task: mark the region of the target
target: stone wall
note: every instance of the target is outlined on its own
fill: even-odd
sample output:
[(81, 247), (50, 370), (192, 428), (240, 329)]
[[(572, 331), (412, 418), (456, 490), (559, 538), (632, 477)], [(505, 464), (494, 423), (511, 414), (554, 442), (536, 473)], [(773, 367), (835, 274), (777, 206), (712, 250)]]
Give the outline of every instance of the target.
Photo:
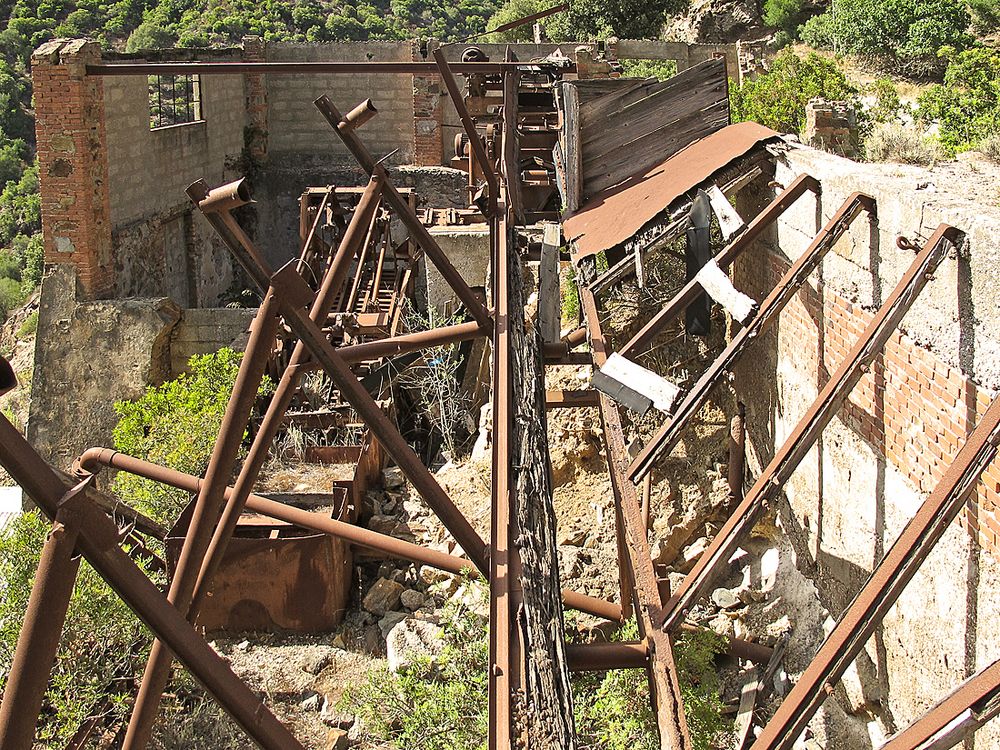
[[(950, 195), (916, 191), (922, 170), (852, 162), (814, 149), (795, 148), (778, 165), (776, 180), (784, 185), (804, 171), (822, 180), (821, 200), (805, 195), (782, 217), (775, 231), (740, 260), (734, 274), (737, 287), (761, 300), (851, 191), (866, 191), (878, 200), (878, 221), (871, 227), (863, 215), (828, 256), (822, 269), (782, 312), (778, 326), (756, 341), (736, 372), (735, 386), (747, 405), (751, 463), (756, 473), (789, 434), (912, 260), (913, 252), (896, 247), (896, 237), (927, 238), (943, 220), (966, 232), (966, 242), (940, 266), (884, 351), (788, 483), (778, 520), (792, 539), (799, 570), (810, 579), (829, 618), (837, 618), (940, 477), (1000, 386), (1000, 274), (995, 261), (1000, 212)], [(992, 626), (1000, 612), (1000, 577), (997, 510), (1000, 499), (1000, 465), (994, 463), (976, 487), (974, 500), (936, 548), (870, 642), (846, 681), (834, 692), (838, 706), (827, 706), (810, 727), (832, 747), (877, 747), (883, 735), (905, 725), (968, 676), (1000, 656)], [(990, 725), (978, 733), (974, 748), (993, 748), (1000, 742), (1000, 727)], [(788, 667), (793, 673), (806, 666), (803, 660)]]
[(183, 310), (181, 317), (171, 332), (169, 347), (171, 377), (175, 377), (181, 373), (188, 371), (188, 362), (192, 356), (210, 354), (224, 347), (230, 347), (239, 351), (244, 351), (250, 327), (256, 313), (256, 309), (242, 308), (201, 308)]

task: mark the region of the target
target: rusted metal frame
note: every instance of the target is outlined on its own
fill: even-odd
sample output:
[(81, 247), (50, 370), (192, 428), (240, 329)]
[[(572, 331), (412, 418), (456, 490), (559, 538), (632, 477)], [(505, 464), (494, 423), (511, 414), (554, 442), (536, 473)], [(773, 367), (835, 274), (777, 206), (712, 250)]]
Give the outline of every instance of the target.
[[(687, 213), (690, 209), (691, 201), (686, 201), (682, 207), (671, 214), (677, 218), (672, 221), (642, 247), (637, 250), (640, 257), (651, 251), (680, 237), (689, 224)], [(634, 270), (637, 264), (634, 251), (596, 278), (590, 285), (595, 294), (600, 295), (607, 286), (620, 280)], [(721, 187), (722, 193), (727, 194), (744, 187), (761, 174), (761, 167), (753, 166), (747, 172), (732, 179)]]
[(760, 306), (758, 313), (733, 338), (723, 351), (694, 384), (668, 418), (635, 458), (627, 471), (629, 478), (636, 481), (650, 471), (655, 462), (662, 456), (669, 454), (690, 420), (698, 412), (710, 393), (725, 373), (730, 372), (736, 363), (757, 337), (769, 328), (830, 250), (849, 228), (857, 216), (864, 210), (873, 218), (876, 210), (874, 198), (855, 192), (837, 211), (809, 246), (793, 264)]
[(380, 226), (377, 220), (370, 224), (365, 242), (360, 247), (355, 274), (351, 285), (351, 289), (346, 300), (340, 306), (341, 311), (349, 313), (355, 310), (359, 291), (362, 280), (364, 268), (373, 244), (373, 239), (378, 235), (376, 242), (381, 241), (382, 234), (385, 230), (385, 226)]
[[(309, 354), (298, 341), (284, 370), (241, 468), (232, 492), (226, 489), (226, 505), (212, 538), (199, 574), (192, 602), (192, 614), (196, 617), (206, 595), (211, 581), (223, 558), (227, 546), (237, 526), (246, 501), (266, 460), (270, 448), (291, 403), (300, 379), (300, 366), (306, 363)], [(363, 193), (322, 280), (316, 297), (310, 311), (311, 318), (318, 323), (325, 317), (343, 287), (353, 258), (368, 226), (373, 222), (381, 196), (381, 182), (372, 178)]]
[(311, 225), (306, 236), (303, 241), (299, 259), (299, 272), (303, 273), (306, 263), (306, 259), (323, 215), (324, 211), (335, 191), (334, 187), (330, 186), (324, 194), (317, 209), (316, 216)]
[[(486, 576), (488, 569), (486, 546), (461, 512), (456, 508), (440, 485), (401, 435), (396, 427), (361, 384), (318, 326), (307, 315), (304, 308), (314, 295), (296, 271), (293, 262), (284, 266), (272, 279), (286, 322), (300, 341), (336, 384), (345, 400), (352, 406), (423, 498), (470, 557), (478, 570)], [(260, 255), (247, 235), (228, 232), (223, 228), (219, 235), (242, 266), (253, 266), (253, 256)], [(391, 187), (380, 173), (379, 180), (384, 192)], [(384, 199), (389, 193), (383, 192)]]
[(463, 41), (468, 41), (482, 35), (502, 32), (519, 27), (562, 11), (566, 10), (570, 7), (568, 3), (563, 3), (544, 10), (519, 18), (490, 30), (468, 37)]
[[(273, 292), (268, 292), (258, 310), (205, 474), (205, 480), (197, 496), (188, 530), (168, 590), (168, 600), (183, 614), (192, 618), (198, 613), (190, 609), (202, 567), (226, 504), (225, 491), (236, 461), (279, 326), (278, 305)], [(169, 681), (172, 656), (161, 641), (154, 639), (123, 743), (123, 750), (143, 750), (151, 739), (161, 696)]]
[(931, 237), (806, 412), (692, 570), (680, 585), (665, 609), (663, 628), (669, 630), (677, 626), (711, 584), (719, 571), (727, 562), (740, 542), (750, 531), (768, 505), (777, 499), (788, 479), (811, 448), (823, 430), (849, 396), (853, 388), (869, 368), (925, 285), (930, 274), (947, 253), (949, 242), (955, 239), (957, 231), (942, 223)]
[(581, 407), (596, 407), (600, 406), (599, 392), (592, 389), (582, 390), (546, 390), (546, 409), (551, 409)]
[(958, 744), (1000, 713), (1000, 659), (961, 684), (944, 699), (930, 709), (905, 729), (889, 738), (878, 750), (945, 750)]
[(363, 306), (363, 310), (367, 312), (373, 304), (378, 311), (379, 307), (379, 294), (382, 281), (386, 257), (391, 241), (391, 228), (387, 225), (384, 233), (383, 233), (378, 256), (376, 260), (376, 266), (371, 287), (366, 292), (366, 297)]
[[(649, 672), (651, 692), (661, 745), (664, 750), (688, 750), (692, 745), (687, 725), (670, 637), (657, 627), (662, 606), (646, 532), (642, 526), (641, 509), (635, 486), (625, 476), (628, 456), (616, 403), (601, 393), (601, 413), (604, 430), (610, 476), (616, 504), (620, 509), (627, 541), (627, 564), (633, 577), (636, 618), (639, 631), (649, 650)], [(608, 355), (608, 347), (601, 331), (595, 296), (588, 288), (580, 288), (581, 300), (596, 365), (602, 364)]]
[(445, 58), (443, 47), (438, 47), (432, 53), (442, 79), (456, 109), (470, 144), (470, 148), (477, 162), (480, 166), (491, 193), (495, 194), (498, 189), (498, 181), (494, 166), (489, 159), (473, 120), (467, 109), (462, 93), (449, 64)]
[[(404, 272), (397, 291), (397, 296), (399, 300), (405, 299), (411, 282), (412, 272), (412, 263), (407, 265)], [(390, 328), (390, 337), (397, 336), (404, 308), (404, 306), (401, 301), (394, 311)]]
[(152, 630), (249, 736), (266, 750), (303, 750), (301, 745), (248, 686), (234, 674), (228, 665), (206, 642), (119, 546), (120, 532), (116, 525), (90, 498), (101, 495), (90, 486), (83, 486), (82, 491), (73, 495), (67, 494), (72, 488), (37, 454), (8, 420), (0, 414), (0, 462), (16, 482), (48, 517), (55, 518), (59, 510), (72, 508), (74, 522), (79, 530), (76, 548), (120, 597)]
[(444, 490), (354, 374), (320, 329), (294, 301), (299, 296), (296, 287), (305, 284), (290, 265), (274, 276), (275, 287), (282, 304), (286, 322), (338, 387), (344, 400), (352, 406), (399, 468), (467, 554), (480, 572), (487, 576), (488, 566), (486, 545), (465, 517), (454, 505)]
[(607, 671), (619, 669), (648, 668), (648, 652), (647, 643), (640, 641), (627, 642), (567, 644), (566, 653), (569, 668), (571, 672)]
[(520, 670), (512, 654), (517, 646), (514, 636), (514, 616), (512, 602), (512, 572), (510, 538), (512, 488), (510, 478), (509, 434), (513, 428), (510, 404), (512, 393), (509, 334), (508, 290), (509, 238), (509, 210), (506, 204), (507, 193), (505, 188), (501, 193), (491, 233), (493, 254), (492, 272), (495, 322), (493, 332), (493, 434), (490, 556), (490, 604), (488, 700), (489, 726), (488, 747), (492, 750), (509, 750), (514, 747), (511, 702), (511, 692)]
[[(428, 74), (436, 72), (437, 66), (431, 62), (344, 61), (340, 62), (174, 62), (152, 63), (107, 63), (86, 66), (86, 75), (92, 76), (151, 75), (224, 75), (257, 74), (279, 75), (286, 74), (342, 74), (347, 75), (368, 74)], [(502, 62), (463, 62), (451, 65), (454, 72), (462, 74), (494, 74), (503, 72), (509, 65)]]
[(378, 173), (384, 183), (384, 198), (406, 226), (416, 243), (430, 259), (475, 320), (488, 332), (493, 327), (489, 312), (448, 258), (417, 216), (407, 199), (401, 195), (389, 179), (385, 167), (374, 159), (353, 128), (344, 126), (343, 118), (329, 98), (324, 95), (317, 99), (314, 103), (369, 177)]
[(57, 653), (63, 627), (79, 568), (79, 560), (75, 549), (79, 530), (71, 511), (59, 510), (43, 546), (23, 622), (18, 637), (0, 708), (0, 747), (16, 750), (31, 750), (37, 722)]
[[(995, 458), (1000, 444), (1000, 399), (995, 399), (936, 487), (904, 529), (820, 648), (817, 654), (753, 746), (753, 750), (768, 748), (790, 748), (826, 696), (826, 686), (835, 684), (854, 660), (928, 555), (963, 508), (966, 499), (982, 473)], [(921, 720), (922, 727), (909, 737), (916, 736), (943, 715), (938, 714), (932, 719), (928, 716)], [(966, 698), (985, 683), (981, 682), (964, 693)], [(917, 747), (902, 742), (897, 747)]]
[(477, 322), (466, 322), (397, 336), (338, 347), (337, 352), (346, 362), (351, 364), (385, 357), (390, 357), (427, 348), (452, 344), (474, 339), (485, 335)]
[[(800, 197), (807, 191), (820, 195), (820, 186), (818, 181), (810, 175), (801, 174), (778, 195), (750, 222), (742, 233), (728, 244), (714, 259), (719, 267), (725, 270), (768, 228)], [(664, 327), (685, 309), (701, 292), (700, 284), (695, 280), (691, 280), (638, 332), (618, 352), (624, 356), (629, 357), (641, 353)]]

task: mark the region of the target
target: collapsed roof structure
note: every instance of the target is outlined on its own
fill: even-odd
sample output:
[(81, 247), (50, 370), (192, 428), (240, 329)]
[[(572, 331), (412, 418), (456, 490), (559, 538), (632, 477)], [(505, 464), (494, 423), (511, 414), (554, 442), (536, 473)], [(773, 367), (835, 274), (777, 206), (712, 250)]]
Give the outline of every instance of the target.
[[(729, 482), (737, 501), (728, 521), (675, 590), (657, 573), (650, 547), (648, 479), (655, 464), (672, 449), (705, 399), (778, 316), (853, 222), (875, 217), (877, 202), (865, 193), (850, 196), (764, 298), (756, 300), (736, 289), (726, 272), (799, 198), (822, 188), (808, 173), (781, 187), (760, 213), (744, 223), (729, 199), (756, 179), (773, 180), (772, 150), (781, 147), (780, 135), (753, 123), (729, 124), (727, 68), (722, 60), (705, 61), (664, 82), (616, 77), (580, 77), (571, 58), (487, 60), (473, 47), (457, 62), (438, 47), (431, 62), (383, 63), (110, 63), (87, 70), (88, 76), (330, 72), (347, 74), (374, 66), (439, 74), (462, 122), (456, 157), (469, 174), (470, 208), (454, 222), (487, 222), (492, 263), (488, 299), (463, 280), (410, 198), (365, 144), (365, 124), (379, 115), (372, 102), (334, 102), (322, 96), (314, 104), (369, 178), (363, 189), (316, 188), (301, 203), (300, 257), (275, 269), (232, 213), (252, 200), (245, 183), (193, 184), (187, 192), (263, 297), (205, 477), (194, 477), (109, 450), (93, 449), (80, 457), (75, 478), (46, 463), (5, 417), (0, 416), (0, 462), (53, 522), (0, 709), (0, 746), (29, 749), (80, 557), (86, 557), (156, 635), (124, 745), (131, 750), (146, 747), (173, 658), (185, 665), (257, 744), (269, 750), (302, 748), (299, 742), (193, 627), (243, 513), (248, 511), (450, 572), (476, 571), (490, 583), (489, 748), (575, 748), (570, 670), (647, 669), (662, 748), (691, 749), (671, 639), (720, 572), (880, 352), (943, 258), (962, 240), (958, 229), (945, 225), (919, 245), (899, 239), (915, 258), (782, 445), (745, 494), (741, 444), (735, 444)], [(337, 400), (400, 469), (453, 536), (464, 555), (448, 554), (358, 527), (348, 515), (326, 519), (252, 494), (275, 434), (296, 410), (299, 381), (310, 370), (322, 370), (335, 386)], [(994, 401), (923, 505), (878, 565), (773, 718), (752, 735), (753, 707), (782, 655), (758, 644), (734, 642), (733, 648), (761, 663), (761, 675), (738, 719), (741, 748), (788, 750), (959, 510), (1000, 445), (1000, 401)], [(383, 410), (379, 393), (389, 363), (430, 346), (486, 339), (492, 347), (492, 500), (490, 537), (483, 540)], [(614, 499), (620, 594), (615, 602), (561, 589), (546, 430), (548, 410), (598, 406)], [(159, 591), (136, 564), (144, 536), (163, 537), (165, 531), (96, 487), (96, 477), (105, 466), (146, 477), (196, 494), (168, 592)], [(639, 332), (616, 350), (602, 328), (602, 294), (626, 277), (642, 277), (645, 255), (685, 236), (688, 273), (679, 290)], [(994, 663), (882, 746), (894, 750), (952, 747), (1000, 709), (1000, 666)], [(705, 325), (712, 308), (724, 310), (733, 327), (728, 344), (686, 390), (635, 362), (666, 326), (684, 313), (689, 332)], [(419, 261), (434, 264), (462, 304), (465, 322), (404, 333), (399, 310)], [(618, 622), (635, 617), (640, 637), (634, 642), (566, 645), (562, 614), (564, 605)], [(573, 263), (582, 307), (582, 326), (562, 335), (559, 329), (559, 268)], [(544, 369), (570, 363), (593, 364), (593, 384), (577, 391), (545, 391)], [(665, 416), (651, 440), (630, 453), (621, 415), (655, 409)], [(268, 371), (278, 384), (241, 465), (237, 459), (259, 385)], [(530, 318), (522, 271), (538, 263), (538, 313)], [(0, 370), (0, 390), (16, 386), (8, 367)], [(707, 231), (713, 214), (724, 235), (720, 244)], [(299, 403), (298, 419), (318, 419)]]

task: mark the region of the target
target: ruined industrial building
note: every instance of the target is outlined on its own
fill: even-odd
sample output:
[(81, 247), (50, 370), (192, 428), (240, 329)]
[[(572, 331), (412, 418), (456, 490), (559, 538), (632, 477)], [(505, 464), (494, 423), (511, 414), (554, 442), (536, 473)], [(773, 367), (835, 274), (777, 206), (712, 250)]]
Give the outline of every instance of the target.
[[(33, 382), (18, 382), (0, 359), (0, 391), (31, 391), (26, 435), (0, 416), (0, 463), (51, 523), (0, 708), (0, 747), (29, 750), (81, 557), (107, 581), (156, 638), (117, 727), (95, 708), (72, 747), (148, 747), (174, 664), (181, 664), (250, 739), (267, 750), (355, 746), (365, 729), (337, 715), (333, 699), (361, 674), (343, 666), (413, 648), (435, 654), (443, 600), (463, 596), (477, 576), (488, 582), (487, 748), (578, 748), (571, 683), (579, 673), (645, 669), (656, 736), (663, 750), (696, 750), (674, 652), (680, 635), (712, 630), (728, 640), (716, 658), (728, 728), (716, 747), (758, 750), (1000, 748), (1000, 685), (1000, 463), (999, 209), (977, 200), (976, 184), (958, 173), (930, 188), (923, 168), (851, 162), (851, 128), (835, 104), (811, 104), (812, 145), (752, 123), (731, 123), (728, 82), (754, 75), (761, 51), (750, 46), (623, 40), (599, 44), (267, 43), (248, 37), (240, 48), (115, 54), (81, 39), (46, 42), (32, 57), (45, 250)], [(191, 358), (227, 347), (245, 352), (203, 476), (111, 449), (116, 404), (185, 373)], [(169, 528), (122, 501), (110, 480), (127, 474), (184, 491), (187, 505)], [(678, 73), (667, 81), (623, 77), (619, 59), (676, 60)], [(289, 634), (312, 638), (292, 657)]]

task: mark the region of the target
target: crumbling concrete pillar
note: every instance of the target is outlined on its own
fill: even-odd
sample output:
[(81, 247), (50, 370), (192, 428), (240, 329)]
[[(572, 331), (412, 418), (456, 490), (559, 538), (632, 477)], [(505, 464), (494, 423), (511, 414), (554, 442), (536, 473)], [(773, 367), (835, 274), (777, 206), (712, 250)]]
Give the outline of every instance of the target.
[[(262, 165), (267, 162), (268, 146), (268, 104), (265, 74), (249, 73), (245, 77), (247, 125), (245, 144), (249, 157), (255, 165)], [(246, 62), (266, 62), (266, 48), (264, 40), (257, 36), (247, 36), (242, 39), (242, 59)]]
[(32, 63), (45, 263), (50, 264), (67, 264), (75, 267), (83, 299), (94, 299), (109, 296), (115, 286), (111, 231), (103, 85), (100, 77), (86, 75), (86, 65), (101, 63), (101, 50), (98, 44), (84, 40), (57, 40), (42, 45), (33, 54)]
[[(414, 164), (422, 166), (440, 166), (443, 162), (443, 120), (442, 83), (438, 73), (413, 74), (414, 154)], [(425, 61), (421, 54), (419, 42), (413, 42), (412, 55), (414, 61)]]

